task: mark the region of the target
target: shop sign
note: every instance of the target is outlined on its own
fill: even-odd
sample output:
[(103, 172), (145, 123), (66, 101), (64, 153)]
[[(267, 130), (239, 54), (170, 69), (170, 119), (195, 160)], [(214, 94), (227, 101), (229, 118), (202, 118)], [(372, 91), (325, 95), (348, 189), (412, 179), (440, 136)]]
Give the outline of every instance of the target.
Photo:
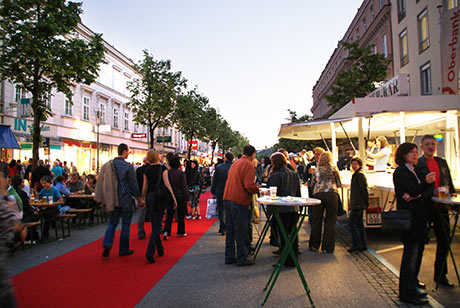
[(146, 138), (146, 133), (133, 133), (132, 132), (131, 137), (134, 139)]
[[(19, 132), (29, 132), (31, 128), (32, 124), (28, 124), (28, 121), (24, 119), (15, 118), (14, 121), (14, 123), (13, 130)], [(51, 129), (49, 125), (45, 125), (45, 123), (42, 123), (41, 128), (41, 132), (43, 132), (50, 131)]]
[(399, 75), (386, 82), (384, 85), (378, 88), (365, 97), (380, 97), (401, 96), (407, 96), (409, 92), (409, 85), (408, 81), (407, 74), (399, 74)]
[(172, 139), (171, 136), (157, 136), (156, 140), (157, 140), (158, 143), (162, 142), (167, 143), (171, 142)]
[(191, 143), (192, 146), (192, 150), (198, 150), (198, 141), (196, 140), (191, 140), (193, 141), (188, 141), (188, 146), (189, 148)]

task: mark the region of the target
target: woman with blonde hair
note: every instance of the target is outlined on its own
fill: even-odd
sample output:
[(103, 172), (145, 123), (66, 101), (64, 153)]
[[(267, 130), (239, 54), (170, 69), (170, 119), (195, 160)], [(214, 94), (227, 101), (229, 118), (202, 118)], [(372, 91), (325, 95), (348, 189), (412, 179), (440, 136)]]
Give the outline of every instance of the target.
[[(310, 250), (318, 251), (321, 244), (321, 250), (328, 253), (333, 253), (335, 246), (335, 230), (337, 215), (337, 209), (339, 200), (338, 189), (341, 185), (340, 177), (337, 168), (332, 165), (332, 154), (327, 151), (322, 153), (319, 159), (318, 166), (313, 172), (310, 186), (313, 193), (312, 197), (321, 200), (321, 205), (313, 207), (313, 216), (309, 246)], [(323, 218), (324, 220), (324, 232), (321, 241)]]
[[(160, 230), (165, 208), (165, 204), (172, 198), (174, 205), (174, 210), (177, 206), (177, 202), (168, 178), (168, 171), (165, 166), (160, 163), (160, 151), (152, 150), (147, 151), (147, 162), (150, 166), (146, 168), (143, 177), (144, 179), (142, 191), (142, 197), (146, 202), (146, 206), (148, 207), (147, 216), (150, 220), (152, 226), (152, 230), (146, 253), (146, 259), (151, 263), (155, 262), (154, 256), (156, 248), (159, 257), (164, 256), (164, 249), (160, 237)], [(162, 188), (166, 186), (167, 192)]]

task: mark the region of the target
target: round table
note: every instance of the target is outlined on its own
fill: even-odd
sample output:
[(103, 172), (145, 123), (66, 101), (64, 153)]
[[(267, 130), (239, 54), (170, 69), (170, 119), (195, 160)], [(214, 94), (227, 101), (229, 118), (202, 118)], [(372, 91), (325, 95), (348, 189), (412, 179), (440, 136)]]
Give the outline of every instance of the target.
[[(267, 217), (267, 221), (264, 230), (268, 229), (267, 224), (270, 224), (270, 220), (274, 217), (278, 224), (281, 235), (285, 239), (286, 244), (281, 253), (278, 261), (274, 268), (270, 277), (263, 291), (269, 289), (262, 304), (263, 306), (268, 299), (272, 289), (275, 284), (283, 266), (287, 260), (288, 254), (292, 258), (307, 295), (312, 306), (314, 307), (314, 304), (310, 294), (310, 290), (301, 268), (298, 262), (297, 256), (294, 252), (293, 245), (296, 238), (306, 216), (306, 209), (311, 206), (316, 206), (321, 204), (320, 199), (311, 198), (289, 197), (291, 196), (272, 198), (268, 196), (257, 198), (258, 203), (270, 206), (273, 210), (273, 215)], [(284, 207), (299, 207), (300, 214), (289, 235), (286, 231), (285, 227), (277, 210)], [(266, 232), (263, 235), (261, 243)], [(258, 248), (260, 250), (260, 244)]]

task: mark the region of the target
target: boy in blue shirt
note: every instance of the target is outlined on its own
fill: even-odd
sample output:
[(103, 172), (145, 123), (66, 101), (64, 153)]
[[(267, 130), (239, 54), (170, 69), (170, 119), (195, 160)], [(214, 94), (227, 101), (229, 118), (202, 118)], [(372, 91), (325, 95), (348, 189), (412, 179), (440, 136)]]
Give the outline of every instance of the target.
[[(54, 203), (59, 203), (56, 207), (57, 210), (60, 210), (61, 206), (64, 202), (60, 192), (54, 187), (51, 184), (51, 179), (49, 176), (45, 176), (40, 179), (40, 183), (43, 187), (43, 188), (38, 194), (39, 198), (46, 197), (52, 197), (53, 204)], [(49, 236), (50, 221), (49, 220), (45, 220), (43, 234), (44, 239), (47, 240)]]

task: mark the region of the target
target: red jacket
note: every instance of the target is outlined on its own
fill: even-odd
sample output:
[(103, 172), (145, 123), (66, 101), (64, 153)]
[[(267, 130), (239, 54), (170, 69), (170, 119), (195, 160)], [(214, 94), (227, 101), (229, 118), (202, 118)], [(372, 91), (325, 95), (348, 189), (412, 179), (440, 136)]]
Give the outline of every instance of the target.
[(255, 169), (253, 165), (246, 156), (243, 156), (234, 163), (232, 165), (228, 172), (227, 182), (226, 182), (223, 199), (231, 201), (241, 205), (249, 206), (252, 201), (252, 195), (258, 193), (258, 187), (255, 183)]

